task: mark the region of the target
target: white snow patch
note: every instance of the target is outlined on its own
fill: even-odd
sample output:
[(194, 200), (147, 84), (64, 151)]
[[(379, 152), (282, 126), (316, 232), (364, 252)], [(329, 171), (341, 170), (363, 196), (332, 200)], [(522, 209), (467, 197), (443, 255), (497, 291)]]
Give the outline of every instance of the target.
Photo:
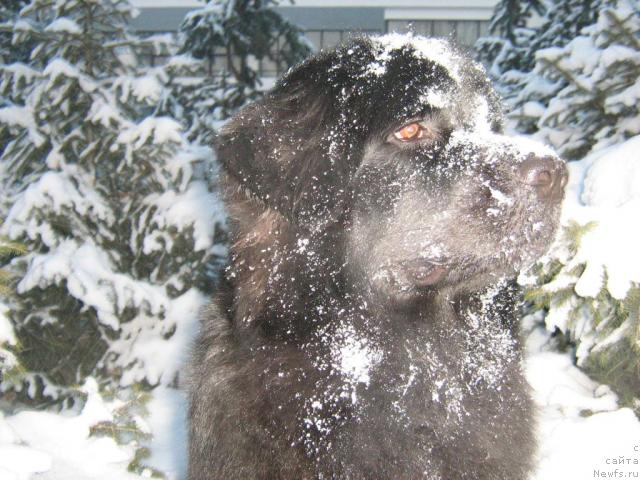
[[(640, 146), (640, 136), (636, 136), (622, 144), (596, 153), (579, 162), (571, 162), (568, 166), (570, 175), (563, 209), (562, 224), (574, 221), (583, 226), (593, 221), (596, 226), (584, 234), (575, 257), (564, 267), (568, 271), (581, 263), (587, 266), (576, 285), (576, 293), (586, 297), (595, 297), (603, 286), (606, 272), (607, 288), (614, 298), (623, 299), (633, 283), (640, 283), (640, 251), (637, 247), (637, 240), (640, 236), (640, 222), (631, 220), (637, 217), (640, 207), (640, 169), (638, 165), (637, 151)], [(562, 251), (552, 252), (559, 257), (564, 256)]]
[(160, 471), (166, 475), (167, 480), (178, 480), (186, 478), (187, 466), (187, 450), (188, 444), (187, 417), (188, 401), (186, 392), (163, 386), (154, 389), (152, 398), (147, 405), (150, 416), (147, 420), (153, 435), (147, 444), (152, 455), (144, 463)]
[[(603, 472), (602, 478), (635, 478), (639, 470), (638, 464), (634, 464), (639, 446), (640, 423), (633, 411), (627, 408), (619, 408), (616, 395), (607, 387), (596, 383), (574, 366), (568, 354), (554, 352), (548, 347), (549, 333), (539, 326), (535, 326), (533, 317), (525, 317), (524, 322), (525, 328), (530, 331), (527, 338), (526, 376), (534, 391), (534, 399), (540, 409), (538, 434), (539, 438), (538, 467), (532, 480), (555, 480), (600, 478), (594, 475), (594, 471)], [(629, 463), (619, 463), (620, 458)]]
[(19, 292), (24, 292), (36, 287), (45, 288), (49, 285), (65, 281), (70, 294), (87, 305), (94, 308), (101, 323), (115, 330), (120, 329), (119, 314), (128, 306), (137, 307), (150, 314), (157, 315), (167, 309), (167, 299), (162, 287), (135, 280), (127, 275), (115, 272), (108, 254), (89, 240), (82, 244), (70, 239), (64, 241), (54, 250), (49, 253), (34, 255), (27, 271), (17, 287)]
[[(171, 301), (165, 295), (157, 297), (151, 313), (141, 312), (134, 321), (121, 324), (122, 332), (119, 339), (112, 343), (110, 350), (118, 354), (118, 364), (127, 366), (120, 383), (125, 386), (145, 380), (152, 384), (170, 384), (178, 377), (188, 359), (189, 350), (195, 338), (197, 330), (199, 313), (208, 300), (207, 296), (193, 288)], [(164, 319), (158, 319), (158, 313), (152, 311), (160, 308), (164, 309)], [(169, 339), (163, 338), (172, 331)], [(159, 289), (158, 294), (164, 291)]]
[(420, 98), (420, 103), (427, 103), (435, 108), (442, 109), (446, 108), (450, 104), (451, 99), (440, 90), (436, 88), (429, 88), (426, 93), (422, 94)]
[(115, 89), (119, 92), (119, 101), (125, 103), (129, 101), (130, 96), (133, 96), (138, 102), (150, 104), (157, 103), (163, 94), (164, 87), (159, 80), (156, 75), (149, 74), (140, 77), (122, 76), (117, 79), (114, 85)]
[(20, 127), (26, 129), (31, 140), (37, 148), (41, 146), (46, 142), (46, 137), (39, 132), (33, 116), (32, 108), (13, 105), (5, 107), (0, 108), (0, 122), (6, 124)]
[[(368, 339), (364, 336), (359, 335), (351, 325), (343, 325), (336, 334), (335, 342), (331, 344), (334, 367), (338, 369), (353, 386), (359, 383), (369, 386), (370, 376), (370, 370), (381, 361), (382, 355), (374, 346), (370, 345)], [(356, 399), (353, 396), (354, 404)], [(352, 396), (356, 393), (352, 391)]]
[(143, 252), (146, 254), (163, 249), (170, 250), (172, 245), (172, 241), (165, 232), (166, 227), (174, 226), (180, 231), (193, 226), (194, 246), (195, 251), (203, 250), (210, 247), (213, 242), (214, 227), (223, 217), (222, 208), (216, 196), (210, 192), (204, 181), (193, 181), (184, 193), (173, 190), (168, 190), (156, 197), (147, 198), (148, 204), (158, 206), (151, 220), (159, 227), (155, 235), (147, 235), (144, 240)]
[(476, 146), (480, 146), (486, 149), (485, 162), (492, 163), (508, 154), (516, 161), (523, 161), (530, 155), (534, 155), (538, 157), (558, 157), (552, 148), (540, 142), (524, 136), (506, 136), (493, 133), (483, 128), (477, 130), (469, 131), (456, 130), (452, 134), (451, 139), (446, 148), (451, 149), (472, 145)]
[(111, 437), (90, 437), (90, 428), (99, 422), (113, 420), (111, 409), (99, 395), (96, 381), (89, 377), (82, 389), (87, 393), (87, 401), (79, 415), (66, 415), (43, 411), (24, 411), (5, 418), (0, 413), (0, 470), (1, 478), (24, 480), (35, 477), (46, 480), (80, 479), (103, 480), (126, 480), (140, 478), (126, 472), (126, 466), (133, 458), (134, 450), (132, 446), (118, 445)]
[[(68, 209), (81, 216), (90, 215), (101, 220), (110, 225), (113, 221), (114, 217), (107, 203), (94, 190), (87, 188), (81, 184), (75, 184), (66, 173), (54, 171), (49, 171), (42, 175), (37, 182), (32, 183), (16, 200), (9, 212), (0, 232), (10, 238), (19, 238), (24, 235), (31, 239), (41, 238), (44, 244), (50, 247), (56, 246), (60, 239), (58, 235), (51, 230), (50, 226), (34, 216), (33, 211), (45, 210), (62, 215), (68, 214)], [(58, 154), (56, 161), (61, 161), (62, 157)]]
[(182, 144), (181, 125), (176, 121), (168, 117), (147, 117), (141, 122), (132, 126), (121, 132), (117, 139), (118, 143), (125, 144), (130, 148), (138, 151), (151, 137), (153, 143), (158, 144), (173, 142), (177, 144)]
[(406, 47), (410, 47), (414, 49), (416, 54), (423, 58), (431, 61), (444, 67), (455, 81), (460, 81), (461, 77), (459, 70), (460, 66), (459, 56), (451, 48), (450, 44), (446, 41), (442, 39), (414, 36), (410, 33), (406, 34), (391, 33), (382, 36), (372, 37), (372, 41), (382, 46), (384, 50), (376, 57), (376, 61), (372, 67), (373, 71), (384, 73), (383, 67), (390, 57), (390, 53), (395, 50), (400, 50)]
[(120, 112), (113, 104), (100, 99), (95, 99), (88, 114), (87, 119), (90, 122), (103, 125), (106, 128), (120, 125), (126, 123)]
[(490, 119), (490, 112), (489, 105), (486, 99), (480, 95), (475, 98), (475, 104), (472, 109), (473, 117), (474, 131), (483, 134), (490, 134), (492, 130)]
[(46, 89), (51, 89), (52, 87), (60, 77), (65, 77), (78, 80), (79, 86), (86, 92), (90, 93), (96, 90), (98, 87), (94, 80), (84, 75), (72, 64), (61, 58), (55, 58), (49, 62), (43, 72), (43, 75), (48, 76), (50, 79)]
[(80, 76), (80, 73), (77, 68), (65, 60), (61, 58), (55, 58), (49, 62), (42, 73), (49, 76), (53, 79), (56, 79), (58, 76), (63, 75), (67, 77), (76, 78)]
[(619, 207), (632, 200), (640, 198), (640, 136), (636, 136), (618, 146), (609, 148), (599, 153), (587, 171), (584, 180), (584, 189), (581, 196), (582, 201), (586, 206), (603, 207)]
[(80, 34), (82, 31), (76, 22), (68, 18), (64, 17), (59, 17), (50, 23), (45, 29), (45, 31), (50, 32), (62, 33), (75, 34)]
[[(0, 477), (4, 480), (27, 480), (34, 474), (45, 472), (51, 469), (52, 463), (52, 459), (50, 455), (32, 448), (26, 446), (13, 443), (4, 442), (0, 439)], [(4, 421), (2, 413), (0, 411), (0, 428), (10, 429), (9, 425)]]
[(368, 385), (370, 380), (369, 374), (369, 370), (375, 359), (370, 350), (365, 343), (356, 340), (345, 345), (339, 351), (340, 364), (339, 364), (341, 372), (356, 382)]
[(19, 19), (14, 23), (13, 27), (14, 31), (17, 31), (30, 32), (34, 30), (32, 24), (25, 20), (21, 19)]
[(489, 188), (491, 195), (496, 201), (498, 204), (503, 205), (511, 206), (515, 203), (514, 199), (508, 196), (503, 192), (494, 187), (487, 181), (482, 183)]
[(7, 315), (9, 311), (9, 309), (4, 303), (0, 302), (0, 346), (5, 343), (12, 345), (16, 345), (16, 340), (15, 333)]

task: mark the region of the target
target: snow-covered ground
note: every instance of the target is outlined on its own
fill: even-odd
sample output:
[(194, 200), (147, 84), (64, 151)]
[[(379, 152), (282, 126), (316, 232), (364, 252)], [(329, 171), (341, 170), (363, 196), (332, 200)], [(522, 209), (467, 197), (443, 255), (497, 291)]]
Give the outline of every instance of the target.
[[(0, 412), (0, 480), (25, 480), (31, 478), (54, 480), (131, 480), (141, 477), (127, 472), (127, 466), (134, 456), (135, 450), (133, 445), (127, 446), (118, 445), (111, 437), (90, 437), (90, 428), (97, 423), (111, 420), (113, 407), (98, 394), (96, 382), (90, 378), (83, 388), (88, 395), (87, 402), (79, 415), (65, 415), (39, 411), (24, 411), (6, 418)], [(154, 435), (150, 443), (151, 453), (148, 463), (157, 469), (165, 472), (169, 479), (183, 478), (186, 470), (186, 401), (184, 393), (160, 386), (148, 406), (151, 415), (147, 420)], [(143, 477), (151, 476), (151, 469), (142, 472)]]
[(573, 365), (568, 353), (558, 353), (549, 347), (549, 334), (534, 317), (524, 318), (524, 329), (528, 331), (526, 371), (527, 377), (534, 391), (534, 398), (539, 408), (539, 455), (538, 470), (533, 480), (584, 480), (594, 478), (640, 478), (640, 423), (631, 409), (618, 407), (616, 395), (605, 385), (598, 385)]
[[(630, 409), (619, 407), (616, 395), (607, 387), (593, 382), (573, 364), (571, 354), (554, 351), (550, 344), (550, 333), (540, 315), (523, 318), (527, 355), (525, 369), (539, 408), (539, 460), (535, 480), (579, 480), (597, 478), (640, 478), (640, 422)], [(0, 480), (42, 479), (47, 480), (126, 480), (140, 477), (126, 471), (135, 453), (135, 445), (119, 445), (111, 438), (90, 436), (90, 428), (98, 422), (111, 420), (117, 406), (104, 400), (98, 393), (96, 382), (90, 379), (84, 386), (87, 401), (81, 412), (61, 414), (39, 411), (24, 411), (10, 415), (0, 414)], [(640, 183), (632, 180), (638, 178), (637, 152), (640, 136), (571, 166), (571, 179), (565, 205), (565, 221), (573, 218), (582, 222), (595, 219), (601, 223), (585, 237), (584, 260), (600, 267), (619, 266), (608, 278), (610, 292), (619, 294), (640, 271), (636, 236), (628, 237), (639, 225), (629, 208), (640, 200)], [(170, 480), (183, 478), (186, 467), (186, 399), (184, 393), (164, 386), (157, 388), (147, 406), (150, 416), (144, 421), (153, 437), (148, 443), (151, 455), (146, 461), (148, 465), (165, 473)], [(143, 476), (151, 476), (151, 469), (142, 472)], [(181, 345), (189, 344), (183, 337)], [(547, 319), (549, 328), (555, 325)]]

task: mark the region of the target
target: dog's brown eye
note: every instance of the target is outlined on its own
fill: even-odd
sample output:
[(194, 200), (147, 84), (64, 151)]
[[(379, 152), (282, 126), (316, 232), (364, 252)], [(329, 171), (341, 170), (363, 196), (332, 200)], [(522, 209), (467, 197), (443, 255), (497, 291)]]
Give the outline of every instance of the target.
[(407, 124), (403, 126), (389, 135), (388, 140), (403, 143), (418, 142), (437, 142), (441, 137), (441, 130), (438, 125), (433, 122), (424, 120), (426, 121), (418, 121)]
[(396, 139), (402, 141), (407, 141), (421, 137), (422, 127), (419, 123), (415, 122), (414, 123), (408, 124), (397, 130), (393, 134)]

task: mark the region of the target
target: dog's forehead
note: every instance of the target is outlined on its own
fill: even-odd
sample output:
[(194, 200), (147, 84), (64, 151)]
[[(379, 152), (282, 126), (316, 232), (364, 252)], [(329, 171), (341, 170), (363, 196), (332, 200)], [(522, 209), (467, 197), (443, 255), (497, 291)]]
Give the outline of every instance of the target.
[[(331, 50), (322, 51), (286, 73), (274, 88), (275, 95), (289, 95), (293, 92), (316, 91), (316, 97), (322, 96), (334, 102), (333, 106), (348, 116), (356, 110), (362, 118), (379, 117), (380, 106), (384, 105), (390, 118), (418, 116), (429, 112), (430, 108), (454, 110), (456, 103), (472, 104), (471, 99), (479, 94), (486, 96), (489, 89), (484, 71), (481, 66), (446, 40), (413, 35), (392, 33), (380, 36), (357, 37)], [(377, 118), (383, 123), (385, 118)]]
[(416, 60), (429, 61), (442, 67), (446, 70), (449, 77), (457, 83), (461, 83), (462, 77), (461, 73), (462, 57), (453, 49), (451, 44), (444, 39), (423, 37), (410, 34), (401, 34), (394, 33), (371, 38), (374, 54), (374, 60), (367, 65), (368, 71), (374, 75), (385, 75), (390, 60), (394, 57), (394, 53), (409, 51)]
[(332, 89), (340, 108), (348, 116), (352, 111), (367, 112), (366, 118), (374, 118), (378, 124), (391, 123), (421, 116), (436, 110), (446, 111), (458, 118), (475, 116), (474, 106), (482, 107), (481, 103), (488, 99), (489, 88), (486, 82), (486, 76), (481, 66), (459, 51), (448, 40), (403, 34), (388, 34), (381, 36), (359, 38), (330, 52), (324, 58), (329, 61), (326, 70), (320, 74), (323, 83)]

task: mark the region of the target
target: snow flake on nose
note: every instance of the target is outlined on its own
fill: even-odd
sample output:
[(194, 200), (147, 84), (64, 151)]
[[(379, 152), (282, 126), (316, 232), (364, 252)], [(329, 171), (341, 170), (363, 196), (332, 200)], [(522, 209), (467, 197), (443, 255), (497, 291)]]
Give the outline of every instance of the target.
[(507, 195), (502, 191), (492, 185), (489, 180), (482, 182), (489, 190), (493, 199), (495, 199), (498, 205), (513, 206), (515, 202), (514, 198)]
[[(465, 155), (462, 159), (468, 164), (470, 160), (474, 163), (480, 162), (490, 165), (496, 165), (502, 163), (508, 158), (510, 162), (521, 163), (532, 155), (540, 158), (547, 157), (557, 158), (556, 153), (548, 146), (536, 141), (524, 137), (500, 135), (482, 128), (468, 130), (457, 130), (453, 132), (446, 148), (447, 152), (457, 150)], [(483, 154), (479, 155), (478, 150)]]

